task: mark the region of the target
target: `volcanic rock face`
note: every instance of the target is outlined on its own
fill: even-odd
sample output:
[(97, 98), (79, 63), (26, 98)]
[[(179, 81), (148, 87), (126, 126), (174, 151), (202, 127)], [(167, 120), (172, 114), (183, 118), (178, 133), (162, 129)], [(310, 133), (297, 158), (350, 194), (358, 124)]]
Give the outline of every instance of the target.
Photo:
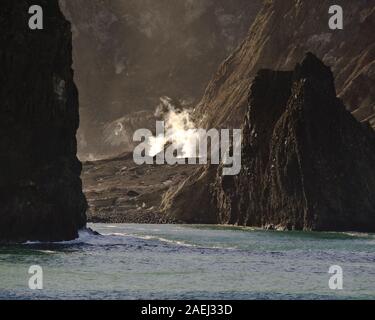
[(260, 69), (269, 68), (275, 70), (292, 70), (296, 63), (300, 62), (306, 52), (312, 52), (322, 59), (324, 63), (332, 67), (336, 81), (337, 93), (343, 100), (347, 108), (354, 113), (357, 119), (361, 121), (370, 121), (374, 125), (375, 111), (374, 107), (375, 95), (375, 44), (373, 40), (373, 30), (375, 30), (375, 8), (372, 1), (362, 0), (357, 1), (345, 0), (337, 0), (333, 4), (342, 5), (344, 16), (344, 30), (330, 30), (328, 26), (329, 15), (328, 10), (333, 3), (329, 0), (317, 0), (313, 1), (305, 0), (270, 0), (264, 2), (264, 6), (255, 20), (246, 39), (221, 66), (209, 85), (203, 98), (197, 108), (196, 119), (202, 120), (200, 126), (213, 128), (224, 127), (235, 127), (240, 126), (247, 109), (247, 103), (249, 84)]
[[(299, 90), (295, 88), (304, 77), (295, 82), (291, 73), (264, 71), (257, 76), (258, 70), (268, 68), (279, 70), (292, 70), (308, 51), (314, 52), (327, 64), (331, 66), (336, 80), (337, 94), (358, 120), (374, 125), (375, 77), (375, 46), (372, 37), (375, 9), (370, 1), (337, 0), (335, 4), (342, 5), (344, 12), (344, 30), (330, 30), (328, 26), (328, 10), (333, 2), (326, 0), (309, 1), (279, 0), (265, 1), (246, 39), (220, 67), (210, 83), (194, 114), (198, 127), (209, 128), (240, 128), (249, 106), (249, 89), (256, 75), (257, 80), (253, 87), (265, 91), (265, 82), (269, 87), (268, 96), (255, 92), (251, 93), (254, 100), (259, 94), (273, 109), (273, 114), (266, 108), (256, 107), (250, 112), (252, 125), (262, 128), (252, 139), (249, 131), (250, 117), (245, 125), (244, 171), (248, 166), (250, 171), (241, 173), (241, 178), (222, 177), (212, 178), (216, 169), (211, 166), (202, 169), (164, 196), (163, 209), (167, 216), (182, 221), (207, 221), (217, 223), (234, 223), (263, 226), (269, 224), (300, 229), (342, 229), (373, 230), (374, 195), (371, 190), (373, 185), (373, 133), (357, 124), (353, 118), (338, 107), (339, 103), (333, 89), (333, 79), (326, 86), (327, 94), (323, 99), (323, 95), (306, 100), (303, 105), (303, 117), (300, 121), (297, 112), (284, 112), (292, 91), (300, 96), (312, 92), (311, 80), (323, 76), (326, 83), (332, 76), (327, 72), (305, 76), (307, 82)], [(287, 130), (298, 131), (292, 135), (298, 138), (297, 142), (276, 140), (288, 137)], [(197, 204), (190, 202), (196, 196), (195, 190), (200, 190)], [(275, 158), (279, 163), (279, 169), (268, 163)], [(316, 110), (308, 112), (310, 105), (317, 105)], [(325, 104), (318, 105), (316, 99), (322, 99)], [(294, 142), (295, 155), (287, 148), (292, 148)], [(305, 128), (302, 124), (305, 120), (310, 126)], [(207, 201), (207, 197), (215, 197), (216, 200)], [(213, 213), (217, 214), (216, 221), (212, 217)], [(308, 131), (302, 134), (301, 127)], [(304, 119), (309, 113), (311, 118)]]
[[(278, 229), (333, 231), (375, 231), (375, 173), (373, 169), (375, 158), (375, 134), (368, 125), (359, 123), (346, 109), (341, 100), (336, 97), (333, 74), (330, 69), (312, 54), (307, 54), (302, 63), (298, 65), (293, 72), (262, 70), (256, 76), (250, 90), (249, 107), (243, 127), (243, 135), (242, 170), (238, 176), (222, 176), (220, 168), (209, 167), (182, 183), (177, 191), (167, 194), (164, 200), (166, 215), (184, 221), (196, 221), (206, 219), (211, 223), (232, 224)], [(208, 202), (201, 199), (196, 204), (192, 204), (189, 197), (195, 197), (195, 190), (205, 190), (204, 195)], [(212, 221), (212, 213), (216, 211), (216, 221)], [(183, 211), (187, 206), (189, 217)]]
[(76, 73), (75, 77), (80, 92), (81, 120), (79, 151), (82, 156), (92, 153), (97, 156), (112, 153), (113, 149), (119, 153), (124, 151), (120, 145), (117, 149), (107, 144), (103, 135), (103, 130), (106, 125), (134, 112), (146, 110), (154, 112), (161, 96), (168, 96), (180, 102), (186, 107), (194, 106), (202, 96), (210, 78), (224, 58), (231, 53), (246, 36), (250, 26), (261, 7), (261, 0), (115, 0), (60, 0), (64, 12), (73, 24), (74, 57)]
[(333, 76), (329, 68), (325, 66), (312, 54), (308, 54), (301, 64), (297, 66), (293, 72), (277, 72), (266, 70), (260, 71), (252, 84), (249, 102), (250, 106), (244, 126), (243, 169), (238, 177), (217, 177), (215, 191), (220, 222), (254, 226), (301, 230), (354, 231), (375, 231), (375, 173), (373, 169), (375, 158), (375, 135), (371, 128), (358, 123), (336, 96)]
[[(1, 4), (0, 21), (0, 71), (0, 167), (2, 168), (0, 176), (0, 241), (19, 242), (29, 240), (52, 241), (76, 239), (78, 229), (84, 227), (86, 222), (85, 212), (87, 204), (83, 194), (80, 177), (81, 165), (76, 156), (76, 140), (75, 135), (79, 124), (78, 105), (78, 94), (73, 81), (71, 36), (70, 25), (65, 19), (60, 11), (57, 0), (40, 0), (36, 1), (20, 0), (3, 0)], [(28, 10), (31, 5), (40, 5), (44, 11), (44, 30), (30, 30), (28, 26), (29, 15)]]

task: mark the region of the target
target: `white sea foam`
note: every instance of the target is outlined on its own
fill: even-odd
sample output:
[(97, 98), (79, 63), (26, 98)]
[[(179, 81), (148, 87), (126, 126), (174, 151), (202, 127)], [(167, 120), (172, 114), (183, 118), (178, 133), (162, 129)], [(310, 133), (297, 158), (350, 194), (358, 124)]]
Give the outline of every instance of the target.
[[(202, 245), (190, 243), (186, 241), (178, 239), (168, 239), (164, 237), (156, 235), (149, 235), (121, 232), (104, 233), (99, 234), (88, 228), (89, 229), (83, 229), (79, 231), (79, 236), (77, 239), (69, 241), (54, 242), (50, 242), (50, 244), (73, 245), (95, 245), (99, 246), (114, 245), (133, 245), (135, 240), (136, 242), (143, 241), (156, 241), (174, 246), (208, 249), (214, 249), (235, 250), (239, 248), (214, 245), (211, 246), (206, 244)], [(32, 242), (30, 241), (25, 243), (25, 245), (30, 245), (47, 244), (44, 242)], [(105, 228), (114, 229), (118, 226), (110, 225), (106, 225)], [(43, 252), (50, 253), (54, 253), (54, 251), (43, 250)], [(137, 243), (137, 245), (142, 245), (142, 243)], [(159, 230), (157, 228), (153, 231)], [(175, 231), (179, 231), (177, 228)]]
[(161, 237), (149, 235), (139, 235), (135, 234), (119, 233), (113, 233), (111, 234), (104, 234), (104, 236), (116, 236), (140, 239), (145, 240), (154, 240), (171, 244), (176, 245), (188, 247), (197, 247), (197, 245), (192, 244), (179, 240), (174, 240), (168, 239)]
[(45, 242), (37, 241), (28, 241), (23, 244), (25, 245), (29, 245), (48, 244), (75, 244), (88, 243), (94, 239), (98, 239), (102, 235), (97, 234), (93, 231), (90, 229), (83, 229), (79, 231), (79, 237), (76, 239), (68, 241)]

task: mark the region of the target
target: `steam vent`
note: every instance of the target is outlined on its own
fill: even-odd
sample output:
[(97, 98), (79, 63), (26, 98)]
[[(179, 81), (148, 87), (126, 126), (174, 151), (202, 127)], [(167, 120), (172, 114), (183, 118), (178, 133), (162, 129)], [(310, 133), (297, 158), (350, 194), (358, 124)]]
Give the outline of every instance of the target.
[[(86, 225), (86, 210), (87, 206), (80, 179), (81, 165), (76, 156), (77, 147), (75, 135), (79, 125), (78, 100), (78, 93), (73, 81), (72, 60), (72, 38), (70, 25), (61, 13), (57, 0), (41, 0), (37, 1), (19, 0), (2, 0), (2, 9), (0, 13), (0, 148), (0, 242), (49, 241), (69, 240), (78, 237), (78, 230)], [(44, 30), (31, 30), (28, 25), (30, 16), (28, 10), (31, 5), (39, 5), (43, 8), (44, 18)]]

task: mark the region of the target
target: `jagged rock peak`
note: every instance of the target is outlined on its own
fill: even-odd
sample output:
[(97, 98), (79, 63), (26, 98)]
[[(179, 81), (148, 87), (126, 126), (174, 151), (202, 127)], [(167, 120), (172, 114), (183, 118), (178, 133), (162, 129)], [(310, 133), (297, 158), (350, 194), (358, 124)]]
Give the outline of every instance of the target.
[[(273, 71), (264, 69), (258, 72), (248, 91), (248, 108), (243, 126), (242, 169), (238, 176), (222, 176), (221, 168), (207, 167), (201, 170), (198, 175), (189, 177), (174, 193), (169, 195), (165, 211), (169, 217), (174, 217), (178, 220), (198, 221), (209, 218), (210, 223), (216, 216), (215, 223), (243, 225), (275, 229), (329, 231), (359, 231), (370, 232), (375, 231), (375, 172), (373, 168), (375, 161), (375, 135), (372, 129), (358, 122), (346, 108), (340, 99), (336, 97), (334, 83), (331, 71), (314, 55), (308, 53), (293, 71)], [(198, 189), (202, 195), (195, 206), (190, 200), (195, 193)], [(184, 213), (187, 207), (189, 214), (187, 218)]]
[(356, 121), (336, 96), (332, 71), (310, 52), (292, 72), (266, 71), (259, 72), (252, 86), (250, 97), (250, 105), (244, 126), (243, 169), (240, 175), (231, 182), (218, 176), (216, 194), (220, 223), (236, 223), (254, 226), (301, 230), (318, 230), (341, 231), (345, 230), (370, 231), (375, 230), (375, 174), (373, 168), (375, 157), (375, 136), (372, 130)]
[(334, 81), (334, 77), (330, 67), (326, 66), (320, 59), (313, 54), (314, 53), (309, 52), (305, 56), (301, 64), (297, 64), (294, 72), (294, 76), (293, 80), (296, 81), (300, 79), (313, 79), (317, 81), (321, 82), (321, 85), (327, 87), (328, 91), (330, 91), (336, 95), (336, 93)]
[[(338, 95), (344, 102), (348, 110), (352, 111), (357, 119), (375, 125), (375, 112), (374, 108), (375, 94), (374, 88), (375, 48), (372, 40), (373, 36), (375, 11), (370, 1), (354, 1), (344, 0), (337, 3), (343, 6), (345, 18), (345, 31), (330, 30), (327, 25), (327, 13), (332, 1), (326, 0), (306, 1), (283, 0), (279, 1), (265, 1), (263, 9), (259, 13), (245, 40), (221, 66), (209, 84), (205, 94), (197, 107), (195, 116), (198, 120), (203, 119), (201, 125), (211, 128), (224, 127), (239, 127), (247, 110), (248, 85), (260, 69), (269, 68), (275, 70), (293, 70), (297, 62), (301, 62), (306, 52), (312, 52), (332, 68)], [(311, 59), (312, 67), (315, 60)]]

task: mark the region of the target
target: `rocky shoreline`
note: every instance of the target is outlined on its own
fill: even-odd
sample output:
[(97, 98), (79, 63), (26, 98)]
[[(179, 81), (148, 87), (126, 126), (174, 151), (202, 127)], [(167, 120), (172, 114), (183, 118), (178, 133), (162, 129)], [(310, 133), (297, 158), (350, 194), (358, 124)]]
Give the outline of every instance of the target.
[(112, 159), (85, 163), (82, 177), (85, 191), (90, 207), (88, 216), (90, 222), (121, 223), (175, 223), (235, 225), (264, 228), (270, 230), (341, 231), (375, 232), (375, 174), (372, 167), (375, 162), (375, 133), (369, 125), (356, 120), (337, 96), (332, 70), (311, 53), (307, 53), (304, 59), (291, 71), (260, 70), (249, 87), (248, 110), (243, 124), (242, 169), (238, 176), (222, 176), (222, 166), (212, 165), (201, 166), (181, 165), (170, 166), (151, 165), (135, 166), (131, 152)]
[(195, 166), (182, 166), (152, 165), (136, 166), (133, 160), (132, 153), (128, 153), (114, 158), (91, 162), (84, 162), (82, 176), (84, 191), (89, 205), (88, 214), (88, 222), (105, 223), (173, 223), (176, 221), (167, 217), (161, 212), (160, 207), (163, 195), (170, 187), (175, 186), (188, 177), (195, 168)]

